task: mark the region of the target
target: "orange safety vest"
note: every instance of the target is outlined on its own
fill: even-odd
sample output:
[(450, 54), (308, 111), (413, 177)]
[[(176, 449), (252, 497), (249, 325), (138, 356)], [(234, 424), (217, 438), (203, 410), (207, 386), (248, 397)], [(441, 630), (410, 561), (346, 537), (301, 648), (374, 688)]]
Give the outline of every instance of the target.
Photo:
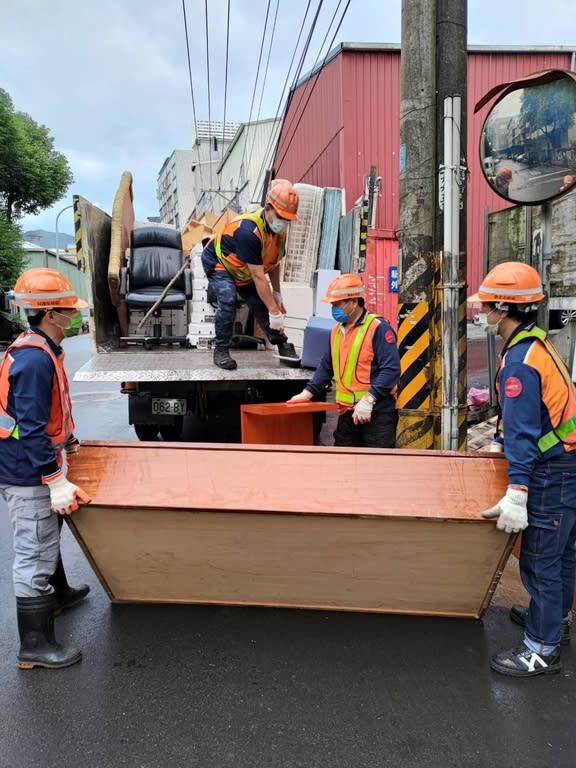
[(43, 350), (50, 358), (54, 364), (55, 374), (52, 385), (50, 417), (47, 426), (47, 433), (56, 451), (60, 451), (69, 437), (73, 433), (74, 427), (72, 416), (68, 381), (64, 366), (64, 355), (56, 356), (45, 337), (29, 329), (19, 336), (7, 350), (0, 367), (0, 439), (19, 439), (18, 423), (7, 411), (10, 387), (9, 374), (13, 358), (10, 352), (14, 349), (25, 347), (35, 347)]
[(374, 356), (372, 342), (373, 335), (380, 322), (375, 314), (366, 313), (360, 325), (348, 326), (343, 333), (341, 322), (331, 329), (331, 345), (332, 363), (336, 388), (335, 398), (340, 413), (350, 409), (366, 394), (370, 386), (371, 364)]
[(245, 219), (254, 222), (254, 233), (260, 239), (262, 246), (262, 259), (265, 273), (271, 272), (284, 257), (286, 237), (284, 233), (278, 235), (267, 232), (264, 217), (264, 208), (258, 211), (253, 213), (245, 213), (235, 218), (230, 222), (215, 236), (215, 252), (219, 263), (215, 268), (221, 270), (226, 269), (234, 279), (236, 285), (246, 285), (253, 281), (248, 265), (239, 259), (235, 253), (223, 254), (222, 249), (222, 236), (233, 236), (236, 230)]
[[(542, 400), (548, 412), (553, 428), (538, 439), (538, 449), (542, 454), (562, 442), (568, 451), (576, 450), (576, 389), (571, 379), (570, 372), (545, 332), (537, 326), (518, 333), (508, 345), (508, 349), (521, 341), (528, 339), (533, 340), (524, 358), (524, 362), (531, 366), (539, 373), (542, 386)], [(498, 424), (498, 431), (504, 433), (504, 424)], [(498, 374), (496, 380), (496, 391), (499, 398)], [(505, 361), (505, 353), (501, 366)]]

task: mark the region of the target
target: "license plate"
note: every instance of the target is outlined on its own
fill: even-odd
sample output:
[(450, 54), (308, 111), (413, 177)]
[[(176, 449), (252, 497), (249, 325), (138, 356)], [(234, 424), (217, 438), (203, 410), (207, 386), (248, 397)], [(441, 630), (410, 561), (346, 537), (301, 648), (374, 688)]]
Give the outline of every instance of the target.
[(152, 403), (152, 414), (157, 415), (185, 415), (186, 411), (186, 399), (156, 398), (152, 398), (151, 405)]

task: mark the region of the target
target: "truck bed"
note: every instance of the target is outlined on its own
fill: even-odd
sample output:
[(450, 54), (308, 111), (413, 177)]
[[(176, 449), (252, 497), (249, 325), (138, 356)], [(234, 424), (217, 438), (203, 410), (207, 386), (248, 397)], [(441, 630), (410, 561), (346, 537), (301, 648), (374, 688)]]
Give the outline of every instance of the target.
[(166, 349), (158, 348), (150, 350), (127, 348), (106, 352), (96, 353), (74, 376), (74, 381), (84, 382), (161, 381), (206, 381), (309, 380), (313, 374), (313, 370), (294, 367), (280, 361), (274, 350), (233, 350), (232, 354), (238, 363), (238, 369), (231, 371), (225, 371), (215, 366), (212, 360), (213, 354), (212, 350), (186, 349)]

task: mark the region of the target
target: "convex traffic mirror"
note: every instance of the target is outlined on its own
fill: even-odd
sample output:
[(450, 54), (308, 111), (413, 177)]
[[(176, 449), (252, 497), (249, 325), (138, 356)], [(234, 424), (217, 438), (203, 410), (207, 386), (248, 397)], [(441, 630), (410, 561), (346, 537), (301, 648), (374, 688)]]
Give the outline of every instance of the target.
[[(539, 204), (565, 193), (575, 186), (576, 178), (576, 81), (571, 73), (551, 69), (509, 85), (495, 103), (484, 122), (480, 142), (481, 165), (485, 178), (497, 194), (511, 202), (519, 204)], [(477, 111), (487, 99), (477, 105)]]

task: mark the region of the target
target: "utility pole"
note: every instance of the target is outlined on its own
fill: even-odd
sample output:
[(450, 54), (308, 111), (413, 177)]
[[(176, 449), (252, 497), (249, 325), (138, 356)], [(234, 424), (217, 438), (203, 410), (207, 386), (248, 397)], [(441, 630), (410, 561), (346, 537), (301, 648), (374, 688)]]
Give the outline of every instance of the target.
[[(400, 409), (399, 446), (425, 449), (447, 447), (442, 435), (443, 376), (451, 375), (457, 383), (457, 442), (463, 449), (466, 438), (466, 333), (465, 204), (462, 196), (457, 239), (457, 275), (453, 274), (454, 254), (444, 254), (444, 215), (439, 206), (438, 173), (444, 162), (444, 102), (447, 97), (459, 96), (461, 105), (460, 126), (461, 152), (465, 156), (466, 116), (466, 73), (467, 61), (465, 0), (402, 0), (402, 16), (400, 158), (399, 308), (398, 337), (401, 359), (401, 377), (398, 403)], [(443, 300), (444, 286), (453, 291), (456, 280), (458, 297), (457, 326), (458, 356), (450, 355), (457, 372), (444, 365), (442, 344), (446, 307)]]

